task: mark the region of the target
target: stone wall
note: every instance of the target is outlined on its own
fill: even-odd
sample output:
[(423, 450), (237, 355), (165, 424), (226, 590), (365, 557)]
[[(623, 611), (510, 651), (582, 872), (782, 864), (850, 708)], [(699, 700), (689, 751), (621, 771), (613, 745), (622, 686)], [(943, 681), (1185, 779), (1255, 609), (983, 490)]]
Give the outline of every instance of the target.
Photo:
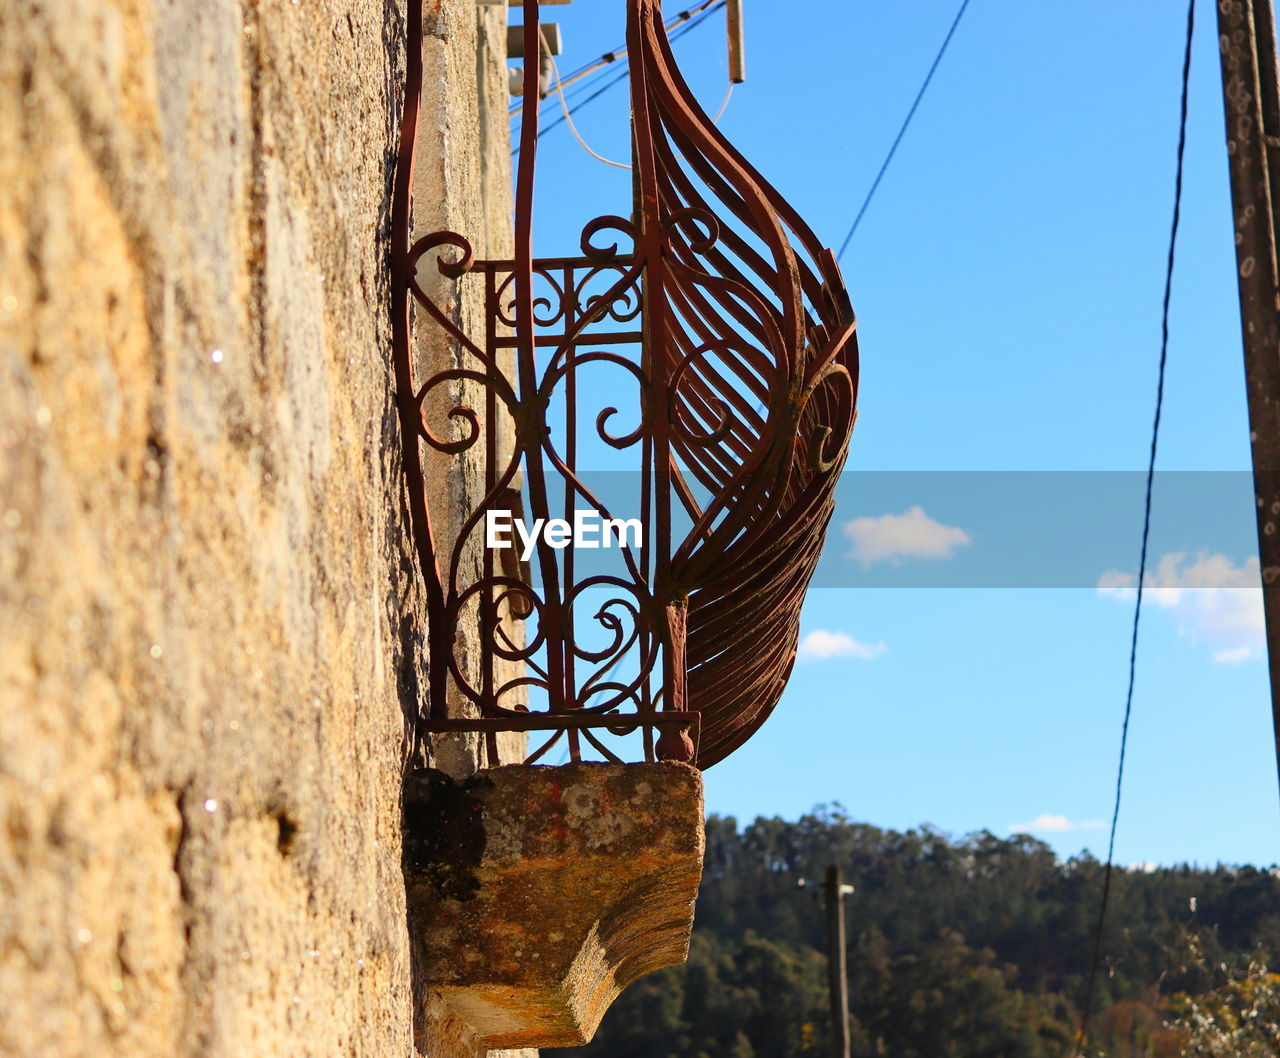
[[(391, 182), (404, 68), (404, 2), (391, 0), (0, 0), (0, 1056), (20, 1058), (402, 1056), (472, 1055), (465, 1027), (432, 1017), (429, 993), (411, 972), (400, 856), (400, 790), (426, 632), (406, 529), (390, 371), (387, 250)], [(507, 227), (503, 9), (464, 0), (428, 0), (427, 84), (417, 225), (499, 233)]]

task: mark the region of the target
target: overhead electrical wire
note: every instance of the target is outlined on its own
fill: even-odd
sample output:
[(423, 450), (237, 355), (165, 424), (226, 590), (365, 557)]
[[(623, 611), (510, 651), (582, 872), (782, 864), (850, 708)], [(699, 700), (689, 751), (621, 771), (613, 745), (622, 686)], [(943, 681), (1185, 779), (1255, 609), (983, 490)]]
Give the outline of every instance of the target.
[(1177, 147), (1174, 204), (1168, 244), (1162, 314), (1162, 324), (1155, 408), (1147, 472), (1139, 564), (1129, 655), (1128, 678), (1113, 806), (1102, 892), (1077, 1046), (1077, 1054), (1082, 1056), (1086, 1045), (1101, 957), (1102, 942), (1112, 883), (1115, 844), (1135, 683), (1138, 637), (1148, 551), (1155, 467), (1163, 401), (1169, 334), (1169, 320), (1177, 234), (1180, 220), (1188, 110), (1188, 95), (1194, 24), (1195, 0), (1189, 0), (1186, 22), (1186, 35), (1182, 72), (1179, 132)]
[[(610, 89), (628, 78), (628, 71), (624, 70), (611, 78), (593, 92), (571, 106), (562, 103), (563, 113), (557, 118), (538, 130), (538, 137), (541, 138), (566, 121), (572, 123), (571, 114), (575, 113)], [(669, 38), (672, 44), (706, 21), (717, 11), (725, 5), (725, 0), (710, 0), (689, 10), (697, 13), (688, 18), (671, 33)], [(728, 92), (717, 115), (717, 120), (728, 103)], [(683, 20), (677, 15), (668, 25), (676, 25)], [(608, 163), (625, 168), (622, 163), (610, 162), (606, 159), (600, 159)], [(513, 155), (519, 154), (519, 147), (512, 150)], [(587, 150), (595, 156), (595, 151)]]
[[(629, 49), (624, 45), (603, 54), (599, 58), (588, 63), (569, 74), (561, 83), (562, 87), (566, 88), (592, 73), (626, 56)], [(723, 6), (726, 0), (702, 0), (702, 2), (678, 13), (665, 23), (664, 28), (668, 33), (681, 23), (687, 21), (711, 7)], [(514, 116), (520, 113), (523, 107), (523, 99), (509, 107), (509, 116)], [(542, 93), (543, 98), (550, 93)]]
[(971, 0), (963, 0), (939, 49), (890, 148), (845, 237), (836, 256), (838, 262), (842, 259), (886, 172), (908, 128), (931, 81), (943, 58), (959, 24)]
[[(616, 85), (628, 78), (628, 72), (624, 69), (621, 73), (616, 75), (572, 107), (570, 111), (575, 111), (585, 106)], [(563, 114), (540, 129), (538, 134), (540, 138), (546, 135), (552, 130), (567, 120), (567, 116)], [(512, 151), (513, 155), (518, 153), (518, 147)]]
[[(578, 102), (565, 113), (539, 130), (539, 139), (569, 119), (568, 113), (577, 111), (597, 98), (609, 89), (627, 79), (628, 71), (624, 70), (611, 78), (604, 84), (585, 98)], [(707, 20), (715, 11), (724, 6), (724, 0), (712, 0), (711, 6), (703, 5), (698, 15), (679, 27), (669, 38), (673, 43)], [(517, 155), (518, 148), (511, 153)], [(679, 21), (679, 15), (674, 21)]]
[[(558, 97), (563, 114), (563, 119), (568, 125), (570, 132), (578, 143), (591, 157), (611, 167), (628, 170), (633, 169), (632, 165), (615, 161), (601, 155), (590, 146), (581, 135), (571, 117), (572, 110), (567, 103), (554, 59), (551, 59), (552, 75), (555, 79), (555, 91)], [(718, 110), (713, 119), (713, 123), (718, 123), (728, 105), (734, 86), (732, 81), (730, 81)]]
[(581, 135), (571, 117), (571, 110), (566, 101), (563, 89), (563, 85), (554, 58), (550, 58), (551, 68), (555, 84), (554, 90), (558, 96), (564, 120), (568, 125), (570, 132), (580, 145), (591, 157), (611, 167), (629, 170), (633, 167), (629, 164), (620, 163), (603, 156), (590, 147)]
[[(567, 89), (565, 93), (566, 98), (573, 99), (580, 96), (596, 87), (608, 79), (616, 79), (617, 71), (603, 71), (594, 77), (586, 79)], [(520, 111), (513, 113), (513, 117), (519, 117)]]

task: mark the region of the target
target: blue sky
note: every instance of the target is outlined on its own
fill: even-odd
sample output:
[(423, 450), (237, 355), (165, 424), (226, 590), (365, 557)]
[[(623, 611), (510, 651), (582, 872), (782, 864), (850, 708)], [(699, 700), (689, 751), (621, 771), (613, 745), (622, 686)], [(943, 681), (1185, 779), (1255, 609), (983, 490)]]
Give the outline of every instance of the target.
[[(1136, 568), (1142, 496), (1107, 507), (1107, 537), (1132, 551), (1076, 576), (1074, 588), (893, 587), (894, 575), (917, 584), (994, 538), (1005, 500), (951, 507), (935, 483), (1002, 471), (1142, 471), (1149, 442), (1173, 176), (1185, 7), (1180, 4), (974, 0), (842, 265), (859, 319), (863, 372), (850, 471), (904, 471), (896, 495), (836, 520), (824, 562), (885, 573), (878, 586), (813, 590), (802, 621), (807, 648), (776, 714), (745, 748), (706, 774), (708, 809), (745, 819), (760, 814), (794, 817), (821, 802), (841, 801), (854, 817), (897, 829), (928, 822), (954, 833), (1028, 825), (1063, 854), (1105, 850), (1124, 696), (1131, 612), (1122, 577)], [(1187, 587), (1249, 584), (1252, 517), (1247, 488), (1228, 487), (1184, 534), (1190, 508), (1166, 477), (1157, 485), (1153, 549), (1163, 590), (1144, 615), (1118, 862), (1276, 862), (1280, 820), (1265, 663), (1259, 652), (1257, 595), (1242, 589), (1207, 594)], [(830, 244), (838, 247), (957, 8), (953, 0), (883, 4), (813, 0), (805, 6), (747, 1), (747, 82), (736, 89), (720, 126)], [(1201, 0), (1193, 64), (1185, 187), (1160, 462), (1161, 471), (1247, 472), (1249, 454), (1213, 5)], [(561, 126), (540, 141), (536, 253), (573, 253), (579, 227), (597, 214), (627, 211), (629, 175), (591, 159)], [(564, 73), (623, 41), (623, 3), (577, 0), (543, 11), (564, 28)], [(718, 107), (727, 78), (722, 15), (676, 44), (687, 75), (709, 109)], [(626, 92), (621, 85), (575, 115), (583, 135), (604, 155), (627, 160)], [(1056, 563), (1073, 548), (1072, 533), (1045, 531), (1045, 564)], [(876, 532), (892, 529), (907, 543), (885, 547)], [(1034, 534), (1011, 510), (1008, 533)]]

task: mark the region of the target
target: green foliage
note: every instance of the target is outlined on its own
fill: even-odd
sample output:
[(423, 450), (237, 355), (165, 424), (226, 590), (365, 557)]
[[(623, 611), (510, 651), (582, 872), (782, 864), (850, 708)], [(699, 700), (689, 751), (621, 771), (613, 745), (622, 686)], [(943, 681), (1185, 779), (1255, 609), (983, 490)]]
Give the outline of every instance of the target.
[(901, 955), (886, 966), (883, 989), (859, 995), (853, 1006), (876, 1045), (874, 1053), (887, 1053), (903, 1058), (1034, 1058), (1062, 1054), (1071, 1040), (1070, 1011), (1059, 1001), (1026, 995), (1011, 987), (1017, 968), (996, 965), (994, 953), (988, 949), (979, 951), (967, 946), (959, 935), (945, 930), (936, 940), (924, 944), (918, 953)]
[(1178, 951), (1184, 969), (1193, 967), (1212, 981), (1210, 987), (1198, 994), (1179, 992), (1165, 999), (1161, 1005), (1169, 1028), (1178, 1035), (1181, 1046), (1179, 1053), (1187, 1058), (1277, 1058), (1280, 1054), (1280, 974), (1271, 972), (1262, 957), (1236, 957), (1230, 962), (1211, 963), (1207, 957), (1202, 936), (1188, 930)]
[[(848, 900), (851, 1033), (855, 1058), (1062, 1058), (1072, 1054), (1092, 947), (1103, 866), (1088, 853), (1061, 863), (1047, 845), (1025, 835), (1002, 839), (986, 831), (956, 840), (929, 828), (900, 833), (853, 822), (836, 806), (791, 822), (763, 818), (740, 830), (732, 817), (707, 819), (707, 854), (688, 964), (646, 977), (623, 992), (588, 1047), (544, 1053), (587, 1058), (818, 1058), (830, 1053), (824, 913), (813, 884), (835, 862), (857, 890)], [(1089, 1058), (1216, 1058), (1227, 1055), (1280, 1055), (1280, 1051), (1205, 1050), (1190, 1028), (1197, 1015), (1221, 1024), (1226, 1009), (1248, 1014), (1247, 1002), (1275, 994), (1273, 978), (1247, 969), (1251, 952), (1280, 949), (1280, 880), (1268, 870), (1184, 867), (1115, 873)], [(1193, 899), (1197, 949), (1194, 959), (1186, 948)]]

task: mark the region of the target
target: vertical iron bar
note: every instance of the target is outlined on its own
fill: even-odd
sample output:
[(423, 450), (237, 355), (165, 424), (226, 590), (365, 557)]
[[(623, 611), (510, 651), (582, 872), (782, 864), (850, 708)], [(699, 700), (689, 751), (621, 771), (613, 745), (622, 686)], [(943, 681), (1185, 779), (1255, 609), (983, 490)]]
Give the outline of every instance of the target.
[[(497, 443), (496, 400), (495, 386), (491, 384), (485, 387), (485, 411), (483, 423), (485, 438), (485, 459), (484, 482), (485, 495), (491, 494), (496, 483)], [(493, 301), (494, 274), (491, 269), (485, 268), (486, 341), (484, 350), (496, 366), (498, 353), (495, 347), (496, 320), (492, 311)], [(495, 679), (493, 654), (482, 641), (482, 709), (497, 704), (493, 699)], [(481, 601), (484, 608), (481, 625), (487, 643), (489, 623), (500, 619), (494, 603), (494, 590), (490, 589), (481, 594)], [(482, 550), (483, 578), (486, 584), (491, 583), (494, 575), (494, 558), (492, 549), (486, 546)]]
[[(524, 57), (523, 92), (527, 104), (522, 113), (515, 204), (515, 262), (517, 356), (521, 403), (518, 409), (517, 444), (523, 455), (527, 475), (531, 518), (548, 518), (549, 510), (541, 444), (546, 428), (546, 408), (537, 403), (538, 383), (533, 298), (532, 212), (539, 115), (539, 80), (541, 37), (539, 26), (539, 0), (522, 0)], [(544, 538), (539, 540), (537, 551), (544, 598), (540, 620), (546, 635), (549, 708), (551, 712), (564, 712), (566, 697), (565, 675), (566, 649), (562, 629), (562, 614), (558, 561)]]
[[(491, 588), (481, 594), (482, 603), (487, 609), (482, 625), (481, 662), (484, 668), (482, 683), (482, 716), (487, 707), (497, 707), (495, 671), (497, 664), (492, 647), (499, 640), (498, 625), (503, 619), (495, 600), (495, 591)], [(485, 496), (491, 495), (496, 485), (499, 458), (496, 384), (485, 386)], [(484, 267), (486, 330), (485, 351), (492, 365), (490, 370), (501, 373), (497, 346), (496, 279), (493, 267)], [(495, 573), (494, 553), (485, 542), (483, 549), (483, 576), (486, 584), (491, 584)], [(488, 733), (486, 741), (490, 767), (500, 764), (496, 733)]]
[[(639, 568), (645, 581), (642, 586), (648, 604), (654, 601), (655, 568), (653, 476), (654, 464), (654, 442), (652, 432), (647, 430), (641, 440), (640, 495), (640, 514), (643, 531), (639, 551)], [(635, 260), (645, 263), (645, 249), (641, 241), (643, 198), (638, 175), (641, 171), (639, 117), (644, 87), (639, 60), (630, 70), (632, 185), (632, 219), (637, 231), (634, 247)], [(661, 643), (655, 644), (655, 614), (650, 604), (641, 607), (639, 644), (642, 658), (648, 659), (655, 649), (661, 650)], [(643, 685), (642, 708), (649, 713), (657, 713), (657, 700), (653, 686), (655, 669), (660, 678), (666, 664), (664, 660), (650, 667)], [(637, 295), (640, 299), (641, 333), (648, 334), (648, 271), (646, 266), (641, 272)], [(638, 37), (639, 15), (635, 0), (628, 0), (627, 47), (633, 47)], [(641, 375), (651, 381), (652, 366), (646, 359), (647, 347), (642, 339), (639, 354)], [(656, 754), (652, 729), (645, 727), (644, 732), (646, 760), (655, 760)], [(642, 399), (655, 403), (641, 411), (650, 413), (650, 422), (656, 415), (656, 403), (653, 390), (642, 390)]]
[(428, 622), (428, 710), (431, 717), (444, 718), (448, 716), (447, 693), (448, 656), (452, 638), (447, 632), (442, 580), (436, 556), (419, 444), (421, 430), (420, 411), (414, 398), (409, 302), (412, 192), (417, 131), (421, 108), (423, 60), (422, 0), (408, 0), (406, 35), (406, 81), (392, 207), (391, 283), (394, 373), (411, 528), (425, 584)]
[[(575, 496), (572, 480), (576, 472), (576, 418), (577, 412), (575, 351), (572, 347), (567, 353), (568, 367), (565, 378), (565, 461), (570, 474), (564, 483), (564, 519), (572, 525)], [(571, 605), (565, 611), (566, 664), (565, 669), (566, 695), (566, 709), (572, 709), (576, 702), (576, 659), (573, 652), (576, 632), (574, 611)], [(566, 265), (561, 276), (563, 286), (564, 330), (567, 335), (574, 325), (573, 270), (571, 265)], [(563, 551), (564, 589), (567, 599), (574, 586), (574, 548), (572, 544)], [(578, 759), (581, 750), (578, 730), (570, 730), (567, 735), (571, 758)]]
[[(645, 75), (645, 56), (657, 50), (657, 42), (651, 38), (653, 0), (629, 0), (628, 40), (633, 91), (632, 101), (636, 163), (634, 170), (638, 200), (638, 250), (644, 259), (643, 310), (645, 316), (642, 367), (648, 377), (653, 402), (652, 421), (654, 472), (654, 584), (670, 585), (670, 564), (672, 455), (670, 437), (669, 353), (666, 332), (666, 282), (660, 194), (657, 178), (655, 136), (661, 135), (660, 123), (654, 120)], [(672, 637), (684, 635), (683, 600), (657, 599), (662, 608), (664, 711), (684, 710), (686, 674), (682, 665), (677, 665)]]
[(1277, 188), (1271, 173), (1280, 171), (1280, 81), (1277, 74), (1275, 23), (1271, 0), (1218, 0), (1218, 24), (1244, 354), (1262, 581), (1277, 763), (1280, 767), (1280, 274), (1277, 267)]

